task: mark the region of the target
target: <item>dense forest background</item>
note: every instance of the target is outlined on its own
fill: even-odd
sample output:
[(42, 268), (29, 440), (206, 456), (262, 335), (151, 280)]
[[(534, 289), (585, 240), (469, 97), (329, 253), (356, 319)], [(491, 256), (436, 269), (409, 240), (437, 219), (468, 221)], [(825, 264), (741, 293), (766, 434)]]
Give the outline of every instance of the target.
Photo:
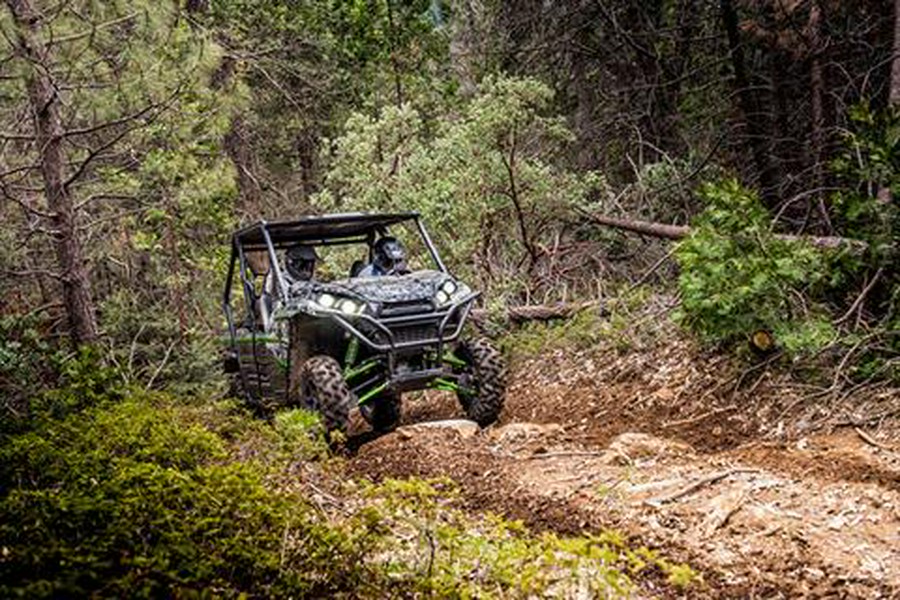
[[(23, 360), (25, 338), (59, 347), (95, 342), (131, 378), (154, 386), (208, 372), (211, 339), (221, 326), (217, 301), (229, 231), (243, 223), (323, 211), (413, 209), (424, 213), (451, 265), (477, 281), (496, 305), (544, 303), (601, 295), (664, 256), (666, 247), (604, 229), (622, 219), (681, 225), (706, 223), (679, 252), (686, 321), (715, 340), (788, 321), (814, 321), (801, 337), (835, 338), (839, 324), (890, 327), (893, 317), (898, 124), (894, 104), (900, 97), (897, 28), (892, 2), (825, 1), (472, 2), (66, 2), (55, 4), (10, 0), (3, 13), (2, 109), (2, 305), (5, 364)], [(807, 252), (771, 235), (822, 236), (832, 252)], [(667, 267), (655, 274), (663, 280), (675, 273)]]
[[(572, 0), (567, 2), (476, 0), (185, 0), (5, 0), (0, 18), (0, 436), (24, 435), (49, 415), (56, 420), (128, 387), (189, 393), (220, 389), (221, 295), (231, 232), (241, 224), (332, 211), (416, 210), (421, 212), (449, 266), (485, 292), (485, 309), (500, 316), (508, 307), (608, 300), (642, 287), (678, 295), (677, 322), (710, 347), (741, 348), (754, 332), (767, 331), (783, 355), (816, 361), (818, 375), (839, 384), (900, 377), (900, 273), (896, 259), (900, 222), (900, 3), (887, 0)], [(217, 457), (217, 441), (199, 450)]]
[[(241, 223), (334, 209), (418, 209), (428, 217), (453, 265), (471, 272), (495, 299), (515, 303), (553, 300), (594, 291), (630, 255), (653, 256), (592, 225), (590, 214), (685, 225), (705, 209), (698, 190), (703, 182), (735, 178), (757, 198), (764, 231), (856, 238), (870, 244), (860, 267), (851, 269), (837, 296), (853, 295), (873, 282), (872, 301), (858, 307), (859, 321), (888, 314), (893, 227), (897, 126), (891, 104), (900, 94), (900, 75), (892, 75), (896, 26), (890, 2), (576, 2), (567, 3), (191, 2), (68, 2), (55, 4), (8, 2), (1, 22), (6, 42), (2, 83), (3, 294), (4, 331), (38, 330), (42, 340), (109, 343), (110, 358), (126, 362), (132, 376), (163, 382), (173, 368), (192, 369), (197, 361), (161, 361), (189, 350), (220, 327), (215, 298), (230, 230)], [(751, 219), (726, 191), (718, 199), (740, 228)], [(850, 308), (854, 298), (828, 295), (833, 308)]]

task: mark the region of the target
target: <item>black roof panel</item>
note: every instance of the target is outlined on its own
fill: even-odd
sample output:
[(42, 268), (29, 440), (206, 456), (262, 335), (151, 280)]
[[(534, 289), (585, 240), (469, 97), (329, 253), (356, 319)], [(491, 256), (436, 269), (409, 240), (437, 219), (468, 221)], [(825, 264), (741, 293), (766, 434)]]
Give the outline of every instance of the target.
[(279, 248), (302, 242), (311, 243), (361, 237), (380, 230), (397, 223), (414, 219), (419, 216), (417, 212), (410, 212), (373, 214), (363, 213), (348, 213), (311, 216), (305, 216), (295, 220), (271, 222), (262, 221), (239, 230), (233, 236), (234, 242), (246, 246), (265, 245), (264, 228), (268, 232), (274, 247)]

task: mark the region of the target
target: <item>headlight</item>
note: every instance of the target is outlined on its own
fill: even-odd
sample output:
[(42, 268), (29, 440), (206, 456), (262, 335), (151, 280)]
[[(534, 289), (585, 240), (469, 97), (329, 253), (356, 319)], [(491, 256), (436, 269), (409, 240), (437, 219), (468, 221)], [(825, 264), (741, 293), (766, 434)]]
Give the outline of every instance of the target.
[(442, 307), (453, 302), (458, 302), (471, 292), (469, 288), (463, 283), (448, 279), (443, 282), (434, 296), (434, 300), (437, 307)]
[(333, 310), (337, 310), (348, 316), (358, 315), (364, 312), (366, 306), (364, 302), (360, 302), (345, 298), (340, 298), (328, 293), (322, 293), (316, 300), (316, 304), (324, 309)]
[(364, 304), (353, 301), (354, 300), (344, 299), (338, 303), (337, 308), (343, 313), (347, 315), (357, 315), (362, 313), (364, 308)]
[(332, 294), (324, 293), (317, 298), (317, 303), (324, 308), (329, 309), (333, 308), (336, 303), (336, 299)]

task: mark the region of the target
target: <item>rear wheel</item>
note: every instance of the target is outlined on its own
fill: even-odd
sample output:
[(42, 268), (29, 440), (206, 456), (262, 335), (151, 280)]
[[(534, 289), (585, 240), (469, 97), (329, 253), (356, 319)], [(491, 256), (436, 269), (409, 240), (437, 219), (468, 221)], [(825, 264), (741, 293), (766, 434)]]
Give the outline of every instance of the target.
[(456, 396), (469, 418), (484, 427), (496, 421), (502, 410), (505, 397), (507, 369), (502, 354), (487, 338), (477, 338), (460, 343), (457, 354), (467, 365), (457, 371), (459, 388)]
[(235, 350), (227, 359), (230, 373), (229, 394), (245, 401), (253, 410), (262, 415), (267, 415), (283, 404), (287, 382), (286, 367), (278, 352), (274, 351), (274, 344), (257, 340), (252, 332), (244, 329), (238, 329), (236, 336), (239, 342)]
[(329, 434), (336, 431), (346, 435), (348, 429), (350, 408), (353, 404), (353, 396), (344, 379), (339, 363), (332, 357), (322, 355), (312, 357), (306, 360), (302, 368), (301, 381), (302, 388), (300, 397), (305, 407), (317, 412), (321, 415), (326, 429)]

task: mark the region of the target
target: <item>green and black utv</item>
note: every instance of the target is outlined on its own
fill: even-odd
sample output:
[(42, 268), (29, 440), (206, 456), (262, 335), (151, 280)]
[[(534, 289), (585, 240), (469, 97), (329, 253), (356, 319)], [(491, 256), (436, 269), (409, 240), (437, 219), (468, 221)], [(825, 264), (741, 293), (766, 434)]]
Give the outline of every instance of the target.
[[(320, 413), (327, 430), (346, 432), (351, 409), (355, 406), (376, 431), (392, 430), (399, 422), (401, 394), (413, 390), (436, 389), (454, 391), (467, 416), (484, 427), (496, 421), (503, 407), (507, 373), (501, 353), (486, 338), (463, 339), (464, 326), (478, 294), (448, 272), (416, 212), (385, 214), (338, 214), (302, 217), (297, 220), (254, 224), (233, 233), (230, 265), (224, 292), (224, 309), (229, 331), (229, 348), (225, 369), (233, 375), (235, 393), (265, 414), (281, 407), (304, 407)], [(398, 269), (374, 274), (371, 265), (380, 242), (402, 239), (404, 244), (419, 251), (420, 259)], [(285, 255), (297, 250), (320, 261), (309, 278), (294, 279), (285, 268)], [(244, 294), (232, 294), (238, 286)]]

